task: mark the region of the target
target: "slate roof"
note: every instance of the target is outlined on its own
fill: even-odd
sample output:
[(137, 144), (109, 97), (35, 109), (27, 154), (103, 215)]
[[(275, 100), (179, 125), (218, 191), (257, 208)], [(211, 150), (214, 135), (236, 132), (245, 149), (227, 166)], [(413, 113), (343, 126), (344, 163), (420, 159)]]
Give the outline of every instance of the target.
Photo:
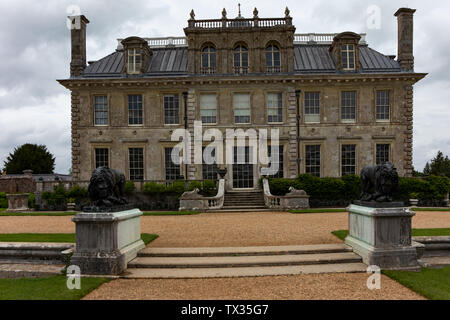
[[(294, 45), (294, 69), (296, 74), (328, 74), (341, 72), (336, 69), (336, 64), (329, 49), (329, 45)], [(148, 77), (155, 76), (187, 75), (188, 55), (187, 47), (168, 47), (164, 48), (156, 48), (152, 49), (152, 55), (148, 64), (146, 74), (140, 76)], [(360, 46), (360, 60), (362, 68), (361, 73), (390, 73), (401, 72), (402, 70), (398, 62), (366, 46)], [(126, 75), (122, 74), (123, 64), (123, 51), (117, 51), (87, 66), (82, 76), (87, 77), (122, 77)]]

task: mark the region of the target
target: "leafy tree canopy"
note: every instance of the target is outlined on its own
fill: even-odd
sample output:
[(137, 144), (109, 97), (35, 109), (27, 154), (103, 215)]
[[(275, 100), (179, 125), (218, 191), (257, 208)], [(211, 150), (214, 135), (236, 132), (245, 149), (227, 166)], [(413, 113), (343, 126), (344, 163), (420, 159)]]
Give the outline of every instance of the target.
[(450, 177), (450, 160), (448, 156), (444, 156), (442, 152), (438, 150), (436, 157), (432, 159), (430, 163), (427, 162), (427, 163), (424, 169), (424, 174), (428, 175), (445, 176)]
[(4, 169), (7, 174), (22, 174), (24, 170), (32, 169), (34, 174), (49, 174), (53, 173), (55, 166), (55, 159), (51, 153), (47, 150), (46, 146), (42, 145), (32, 144), (26, 144), (15, 148), (14, 152), (9, 154), (9, 155), (4, 163)]

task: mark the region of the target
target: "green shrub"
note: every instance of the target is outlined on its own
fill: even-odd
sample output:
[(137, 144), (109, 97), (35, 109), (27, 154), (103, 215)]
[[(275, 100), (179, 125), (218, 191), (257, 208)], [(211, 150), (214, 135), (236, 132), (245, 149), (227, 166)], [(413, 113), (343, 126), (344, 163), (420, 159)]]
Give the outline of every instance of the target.
[(35, 195), (32, 193), (31, 193), (28, 198), (28, 207), (31, 209), (35, 207)]
[(124, 190), (125, 194), (130, 195), (134, 192), (136, 188), (134, 182), (132, 181), (127, 181), (125, 184)]
[(200, 190), (204, 189), (203, 188), (203, 186), (201, 182), (197, 181), (194, 181), (190, 182), (187, 189), (188, 191), (192, 191), (197, 188)]
[(66, 192), (66, 198), (70, 198), (75, 199), (75, 203), (79, 204), (81, 202), (89, 197), (88, 191), (87, 189), (77, 185), (76, 185)]
[[(298, 176), (295, 180), (285, 179), (269, 179), (271, 193), (278, 196), (287, 194), (291, 185), (297, 189), (305, 190), (310, 197), (311, 206), (345, 205), (349, 203), (353, 200), (359, 199), (361, 187), (360, 178), (355, 175), (345, 176), (341, 178), (319, 178), (306, 173)], [(450, 188), (450, 179), (446, 177), (430, 176), (424, 179), (418, 178), (399, 178), (399, 186), (394, 195), (394, 200), (404, 201), (408, 201), (411, 193), (416, 194), (419, 200), (423, 201), (423, 203), (434, 203), (438, 205), (440, 200), (444, 199)]]
[(62, 186), (58, 185), (54, 187), (54, 192), (43, 192), (41, 195), (42, 198), (47, 201), (47, 205), (52, 206), (60, 205), (64, 205), (66, 202), (66, 192)]
[(180, 195), (185, 192), (185, 182), (183, 181), (176, 181), (174, 182), (166, 188), (166, 189), (168, 193), (172, 193)]
[(214, 196), (216, 193), (216, 185), (214, 181), (210, 180), (204, 180), (202, 186), (202, 191), (205, 196)]
[(8, 207), (8, 203), (6, 195), (6, 193), (2, 192), (0, 192), (0, 208), (6, 208)]
[(146, 194), (150, 194), (161, 193), (166, 192), (166, 186), (162, 184), (160, 184), (153, 182), (148, 182), (143, 184), (143, 193)]

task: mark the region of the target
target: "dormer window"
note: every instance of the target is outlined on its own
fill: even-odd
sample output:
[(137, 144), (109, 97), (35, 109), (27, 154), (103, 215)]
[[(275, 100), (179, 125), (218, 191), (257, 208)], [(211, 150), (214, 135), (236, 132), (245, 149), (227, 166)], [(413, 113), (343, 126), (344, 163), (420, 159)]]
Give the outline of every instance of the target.
[(354, 70), (355, 68), (355, 46), (352, 44), (341, 45), (342, 66), (342, 70)]
[(207, 45), (202, 49), (201, 62), (201, 73), (204, 74), (214, 74), (216, 71), (216, 49), (211, 45)]
[(127, 69), (129, 74), (137, 74), (141, 72), (142, 60), (142, 54), (140, 49), (129, 49), (128, 52), (128, 65)]
[(150, 49), (146, 40), (138, 37), (130, 37), (121, 41), (123, 48), (124, 52), (123, 57), (123, 72), (129, 74), (138, 74), (145, 73), (145, 68), (149, 63), (152, 53)]
[(266, 69), (268, 73), (276, 73), (281, 71), (280, 68), (280, 51), (278, 46), (273, 44), (267, 46), (266, 51)]
[(247, 74), (248, 72), (248, 50), (246, 46), (244, 45), (239, 45), (235, 47), (234, 52), (234, 73), (237, 74)]
[(353, 71), (361, 69), (359, 54), (359, 43), (361, 39), (361, 36), (355, 33), (351, 32), (344, 32), (337, 35), (333, 38), (333, 42), (329, 50), (331, 51), (333, 55), (336, 62), (336, 66), (338, 70), (347, 71)]

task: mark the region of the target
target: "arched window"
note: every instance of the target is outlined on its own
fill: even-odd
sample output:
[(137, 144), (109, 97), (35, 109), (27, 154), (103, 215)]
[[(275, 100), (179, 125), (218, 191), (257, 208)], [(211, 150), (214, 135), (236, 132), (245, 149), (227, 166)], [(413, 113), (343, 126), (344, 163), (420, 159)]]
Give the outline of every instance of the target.
[(266, 48), (266, 68), (268, 73), (280, 72), (280, 51), (278, 46), (274, 44), (269, 44)]
[(202, 48), (201, 62), (201, 73), (206, 74), (212, 74), (216, 72), (216, 49), (211, 45), (207, 45)]
[(246, 46), (242, 44), (240, 44), (235, 47), (234, 52), (234, 73), (239, 74), (247, 74), (248, 72), (248, 50)]

